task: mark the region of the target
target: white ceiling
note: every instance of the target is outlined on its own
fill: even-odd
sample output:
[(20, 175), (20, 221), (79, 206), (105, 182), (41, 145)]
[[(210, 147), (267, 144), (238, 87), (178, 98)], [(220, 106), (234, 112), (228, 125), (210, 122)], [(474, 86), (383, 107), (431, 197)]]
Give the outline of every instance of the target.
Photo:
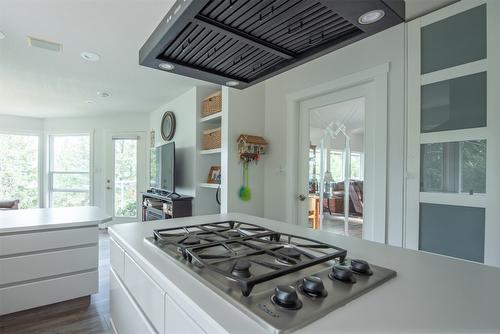
[[(208, 85), (207, 83), (144, 67), (138, 65), (138, 53), (140, 48), (173, 4), (175, 0), (0, 0), (0, 29), (7, 37), (0, 41), (0, 114), (39, 117), (66, 117), (129, 112), (149, 112), (196, 85)], [(27, 35), (63, 44), (63, 53), (56, 53), (28, 46)], [(80, 56), (81, 51), (90, 51), (99, 54), (102, 59), (98, 62), (84, 61)], [(108, 91), (112, 97), (102, 98), (97, 96), (96, 91)], [(89, 105), (86, 100), (93, 100)]]
[[(7, 37), (0, 41), (0, 114), (39, 117), (67, 117), (128, 112), (149, 112), (196, 85), (210, 85), (207, 83), (144, 67), (138, 65), (138, 51), (172, 5), (175, 0), (0, 0), (0, 29)], [(453, 0), (406, 0), (407, 17), (411, 19), (455, 1)], [(28, 46), (27, 35), (63, 44), (63, 53), (55, 53)], [(95, 63), (85, 61), (79, 56), (83, 50), (98, 53), (102, 59)], [(97, 96), (96, 91), (108, 91), (112, 96), (104, 99)]]
[(364, 133), (364, 123), (365, 101), (364, 97), (363, 97), (328, 105), (310, 110), (310, 127), (324, 129), (333, 124), (333, 130), (337, 129), (336, 121), (345, 125), (348, 133), (355, 134), (360, 134)]

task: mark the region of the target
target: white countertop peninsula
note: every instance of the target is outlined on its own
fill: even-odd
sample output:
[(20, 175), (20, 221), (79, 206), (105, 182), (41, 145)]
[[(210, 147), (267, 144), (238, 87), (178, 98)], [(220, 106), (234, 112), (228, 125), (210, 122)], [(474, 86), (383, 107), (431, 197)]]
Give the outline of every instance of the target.
[(92, 206), (84, 206), (80, 207), (60, 208), (42, 208), (15, 210), (0, 210), (0, 233), (11, 233), (25, 231), (31, 231), (58, 228), (85, 226), (95, 225), (109, 221), (112, 218), (105, 214), (103, 210), (98, 207)]
[[(342, 236), (275, 221), (238, 214), (229, 214), (182, 218), (173, 220), (117, 225), (110, 228), (112, 240), (111, 311), (114, 324), (120, 334), (125, 334), (129, 319), (135, 319), (133, 309), (144, 323), (139, 329), (144, 332), (170, 333), (172, 329), (187, 330), (200, 333), (266, 333), (264, 329), (226, 300), (192, 276), (182, 265), (146, 242), (144, 238), (152, 235), (153, 229), (231, 220), (247, 222), (264, 226), (277, 231), (309, 237), (347, 249), (349, 256), (364, 259), (371, 263), (386, 267), (397, 271), (397, 277), (296, 332), (303, 333), (500, 333), (500, 269), (484, 265), (427, 253), (404, 249)], [(143, 276), (141, 289), (132, 284)], [(159, 307), (152, 307), (156, 298)], [(132, 301), (132, 306), (127, 306), (126, 300)], [(123, 310), (127, 311), (128, 318), (123, 316)]]
[(98, 291), (98, 224), (106, 222), (110, 219), (99, 207), (74, 207), (68, 208), (29, 209), (22, 210), (0, 211), (0, 315), (7, 314), (36, 307), (90, 295)]

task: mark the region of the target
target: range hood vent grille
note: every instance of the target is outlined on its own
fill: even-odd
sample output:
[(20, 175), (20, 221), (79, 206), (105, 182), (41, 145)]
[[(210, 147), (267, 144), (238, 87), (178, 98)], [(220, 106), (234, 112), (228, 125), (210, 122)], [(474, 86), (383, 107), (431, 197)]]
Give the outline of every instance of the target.
[[(162, 62), (169, 62), (175, 66), (173, 72), (221, 84), (231, 80), (241, 82), (240, 88), (244, 88), (312, 59), (353, 42), (401, 21), (383, 2), (376, 0), (365, 1), (333, 0), (314, 1), (306, 0), (194, 0), (190, 1), (178, 1), (173, 7), (178, 14), (169, 13), (141, 50), (141, 64), (156, 68)], [(357, 17), (372, 8), (382, 8), (389, 12), (384, 25), (377, 24), (373, 27), (364, 27), (357, 22)]]

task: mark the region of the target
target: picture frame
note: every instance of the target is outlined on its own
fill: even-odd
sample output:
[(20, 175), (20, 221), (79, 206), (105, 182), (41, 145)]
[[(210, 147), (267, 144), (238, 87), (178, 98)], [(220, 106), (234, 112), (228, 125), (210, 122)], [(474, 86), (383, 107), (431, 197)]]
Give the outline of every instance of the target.
[(214, 184), (220, 184), (221, 182), (221, 167), (219, 166), (212, 166), (208, 174), (207, 183)]

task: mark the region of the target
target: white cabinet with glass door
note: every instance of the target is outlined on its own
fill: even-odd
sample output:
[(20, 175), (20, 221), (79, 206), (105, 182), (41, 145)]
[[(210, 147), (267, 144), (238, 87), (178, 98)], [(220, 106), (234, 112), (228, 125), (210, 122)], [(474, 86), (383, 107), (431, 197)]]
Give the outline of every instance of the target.
[(119, 222), (136, 221), (139, 219), (141, 206), (140, 199), (140, 192), (145, 191), (147, 187), (146, 176), (146, 152), (145, 133), (139, 132), (132, 133), (109, 133), (107, 137), (107, 146), (106, 157), (107, 165), (105, 185), (106, 193), (106, 207), (107, 211), (113, 218), (113, 222)]
[(407, 247), (484, 263), (500, 266), (500, 229), (499, 222), (500, 179), (498, 172), (500, 165), (500, 118), (498, 89), (500, 85), (500, 48), (497, 40), (500, 29), (500, 1), (488, 1), (464, 0), (410, 22), (408, 26), (408, 111), (407, 188), (405, 243)]

